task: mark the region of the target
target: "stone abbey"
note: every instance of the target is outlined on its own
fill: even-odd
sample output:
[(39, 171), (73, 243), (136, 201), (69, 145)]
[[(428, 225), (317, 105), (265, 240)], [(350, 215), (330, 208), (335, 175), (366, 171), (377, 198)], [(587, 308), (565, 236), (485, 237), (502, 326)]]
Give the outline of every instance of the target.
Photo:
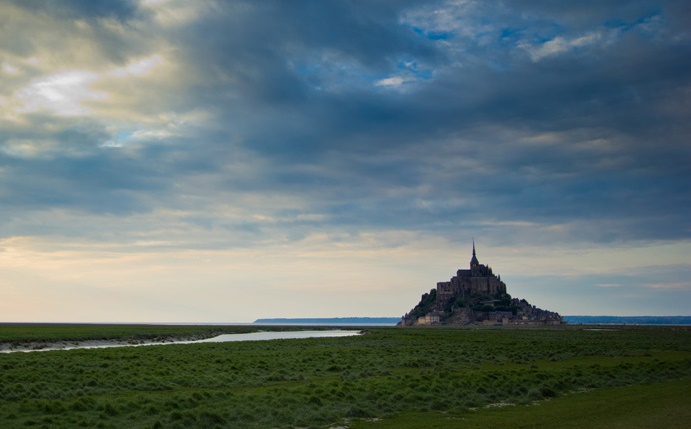
[(506, 294), (506, 286), (501, 280), (499, 276), (495, 276), (490, 267), (480, 264), (477, 258), (474, 243), (473, 246), (472, 258), (470, 262), (470, 269), (461, 269), (457, 270), (456, 276), (452, 277), (449, 282), (437, 282), (437, 298), (440, 304), (444, 306), (452, 299), (459, 297), (464, 301), (474, 295), (481, 294), (491, 296), (499, 294)]
[(403, 326), (424, 325), (469, 325), (473, 324), (488, 325), (556, 325), (564, 323), (562, 317), (557, 313), (540, 309), (530, 304), (524, 299), (513, 298), (508, 294), (506, 285), (499, 276), (494, 274), (491, 268), (478, 262), (474, 241), (469, 269), (459, 269), (449, 281), (437, 283), (436, 288), (422, 295), (420, 303), (404, 316), (399, 324)]

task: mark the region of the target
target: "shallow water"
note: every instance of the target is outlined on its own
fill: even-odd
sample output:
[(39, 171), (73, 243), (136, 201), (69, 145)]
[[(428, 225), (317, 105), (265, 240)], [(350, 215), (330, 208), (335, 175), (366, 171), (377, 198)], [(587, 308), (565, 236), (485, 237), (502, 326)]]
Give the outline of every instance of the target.
[(242, 334), (225, 334), (203, 340), (194, 341), (189, 343), (229, 342), (242, 341), (256, 341), (267, 340), (290, 339), (318, 338), (333, 337), (343, 337), (359, 335), (362, 331), (348, 330), (330, 330), (326, 331), (315, 330), (311, 331), (264, 331)]
[(140, 343), (125, 343), (113, 341), (58, 342), (51, 344), (34, 344), (16, 348), (0, 350), (0, 353), (29, 352), (64, 350), (89, 349), (121, 347), (160, 346), (175, 344), (192, 344), (250, 341), (259, 341), (293, 339), (343, 337), (359, 335), (363, 332), (356, 330), (303, 330), (301, 331), (260, 331), (251, 333), (239, 334), (225, 334), (214, 337), (201, 340), (187, 340), (162, 342)]

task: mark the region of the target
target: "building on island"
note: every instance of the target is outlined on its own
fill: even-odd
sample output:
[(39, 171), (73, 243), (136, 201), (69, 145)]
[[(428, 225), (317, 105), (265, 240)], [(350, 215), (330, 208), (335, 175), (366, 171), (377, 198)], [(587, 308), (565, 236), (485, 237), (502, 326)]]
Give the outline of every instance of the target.
[(493, 296), (506, 293), (506, 286), (501, 280), (499, 276), (495, 276), (490, 267), (480, 264), (476, 255), (475, 245), (473, 241), (472, 256), (469, 269), (461, 269), (457, 270), (456, 275), (446, 282), (437, 282), (437, 299), (440, 305), (444, 306), (452, 299), (459, 297), (464, 301), (468, 299), (473, 295), (482, 294), (489, 296)]
[(469, 269), (459, 269), (449, 281), (438, 282), (436, 288), (422, 295), (420, 303), (404, 316), (399, 324), (403, 326), (422, 325), (469, 325), (473, 324), (488, 325), (556, 325), (564, 323), (562, 317), (557, 313), (543, 310), (531, 305), (525, 300), (513, 298), (508, 294), (506, 285), (499, 276), (494, 274), (491, 267), (478, 263), (474, 240)]

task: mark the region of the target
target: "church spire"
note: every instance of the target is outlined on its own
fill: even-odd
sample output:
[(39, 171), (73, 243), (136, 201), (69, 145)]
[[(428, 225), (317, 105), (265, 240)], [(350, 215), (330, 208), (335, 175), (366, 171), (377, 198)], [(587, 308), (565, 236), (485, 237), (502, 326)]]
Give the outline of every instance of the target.
[(479, 262), (476, 256), (476, 252), (475, 247), (474, 240), (473, 238), (473, 243), (472, 258), (470, 262), (470, 265), (471, 269), (479, 265)]

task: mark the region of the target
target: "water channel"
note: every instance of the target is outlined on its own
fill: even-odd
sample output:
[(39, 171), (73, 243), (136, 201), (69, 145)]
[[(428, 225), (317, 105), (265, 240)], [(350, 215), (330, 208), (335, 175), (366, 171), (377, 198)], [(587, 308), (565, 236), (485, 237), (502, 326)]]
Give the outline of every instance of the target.
[(319, 338), (342, 337), (361, 335), (362, 331), (358, 330), (339, 330), (312, 330), (290, 331), (262, 331), (238, 334), (225, 334), (201, 340), (185, 340), (161, 342), (152, 342), (132, 343), (113, 341), (58, 341), (54, 343), (41, 344), (32, 344), (11, 348), (0, 348), (0, 353), (29, 352), (64, 350), (89, 349), (121, 347), (160, 346), (175, 344), (195, 344), (250, 341), (259, 341), (293, 339)]

